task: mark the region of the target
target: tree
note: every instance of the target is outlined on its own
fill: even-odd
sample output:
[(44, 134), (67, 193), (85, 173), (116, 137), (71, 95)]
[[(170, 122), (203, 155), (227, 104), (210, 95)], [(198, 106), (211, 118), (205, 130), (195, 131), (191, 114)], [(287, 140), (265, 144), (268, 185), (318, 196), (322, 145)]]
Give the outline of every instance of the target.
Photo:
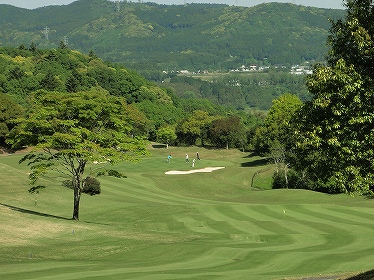
[(67, 43), (66, 42), (66, 41), (61, 40), (59, 44), (59, 49), (67, 49), (68, 47)]
[(45, 89), (48, 90), (52, 91), (57, 89), (60, 85), (60, 84), (58, 80), (53, 74), (51, 71), (48, 71), (48, 72), (45, 76), (40, 82), (40, 86)]
[(293, 162), (295, 168), (307, 175), (314, 183), (314, 188), (320, 190), (332, 193), (358, 193), (363, 194), (372, 192), (374, 187), (374, 172), (373, 168), (374, 156), (374, 70), (372, 66), (374, 62), (374, 7), (372, 1), (352, 0), (345, 3), (347, 10), (346, 18), (333, 22), (328, 41), (331, 48), (327, 56), (327, 65), (317, 65), (307, 81), (308, 90), (313, 94), (312, 100), (304, 105), (294, 122), (295, 126), (296, 157)]
[(209, 138), (212, 142), (221, 147), (225, 146), (228, 150), (230, 145), (238, 145), (243, 146), (246, 141), (246, 137), (245, 128), (241, 120), (238, 116), (229, 116), (229, 117), (217, 119), (212, 122), (209, 128)]
[(183, 121), (178, 124), (176, 128), (176, 133), (179, 140), (186, 143), (190, 145), (195, 145), (198, 138), (200, 138), (203, 146), (206, 135), (206, 131), (211, 122), (216, 118), (211, 116), (207, 112), (200, 110), (196, 110), (190, 117)]
[[(73, 185), (74, 195), (73, 219), (79, 220), (79, 212), (80, 198), (86, 182), (83, 177), (88, 164), (96, 162), (103, 162), (110, 164), (125, 160), (135, 160), (139, 154), (145, 154), (145, 141), (132, 137), (132, 127), (126, 113), (126, 104), (123, 98), (112, 96), (102, 89), (94, 89), (85, 92), (69, 93), (38, 91), (33, 97), (32, 106), (26, 117), (12, 132), (12, 147), (35, 146), (33, 151), (24, 156), (20, 162), (28, 161), (32, 172), (29, 177), (34, 186), (40, 177), (51, 171), (57, 171), (70, 179)], [(33, 186), (32, 190), (38, 188)]]
[(37, 48), (34, 42), (32, 42), (29, 48), (30, 51), (34, 53), (36, 52)]
[(10, 70), (9, 71), (9, 78), (11, 79), (15, 79), (19, 80), (20, 79), (26, 75), (24, 70), (23, 70), (18, 66), (16, 66), (16, 67)]
[(176, 123), (178, 119), (181, 119), (185, 113), (179, 108), (178, 108), (172, 104), (163, 104), (156, 101), (152, 102), (149, 100), (145, 100), (140, 103), (135, 104), (138, 109), (145, 114), (150, 121), (150, 127), (149, 131), (150, 133), (149, 138), (156, 141), (157, 136), (156, 134), (158, 129), (166, 125), (172, 125)]
[(261, 154), (270, 157), (275, 166), (275, 173), (274, 177), (277, 178), (282, 177), (281, 181), (285, 183), (284, 186), (288, 188), (289, 184), (288, 177), (289, 163), (287, 159), (292, 153), (291, 149), (292, 143), (292, 132), (290, 124), (290, 121), (297, 110), (299, 110), (303, 104), (301, 100), (295, 95), (287, 93), (282, 95), (277, 99), (273, 100), (273, 104), (269, 111), (268, 115), (266, 117), (263, 125), (257, 128), (253, 141), (254, 143), (255, 150)]
[(157, 139), (159, 141), (162, 143), (166, 143), (168, 149), (169, 144), (173, 141), (176, 140), (177, 137), (174, 130), (170, 127), (164, 127), (159, 129), (158, 129), (156, 133)]
[(257, 128), (254, 139), (254, 145), (256, 150), (264, 155), (269, 153), (275, 146), (279, 147), (281, 144), (286, 150), (286, 146), (289, 146), (290, 142), (291, 135), (290, 125), (290, 121), (297, 110), (300, 109), (303, 104), (301, 100), (296, 96), (292, 94), (287, 93), (282, 95), (277, 99), (273, 100), (273, 104), (268, 113), (264, 121), (264, 124), (258, 128)]
[(23, 111), (22, 107), (15, 103), (10, 97), (3, 93), (0, 93), (0, 143), (3, 144), (10, 130), (13, 128), (15, 119), (21, 116), (23, 112)]
[(69, 92), (76, 92), (80, 90), (82, 90), (82, 88), (84, 85), (84, 77), (75, 69), (73, 69), (71, 74), (67, 79), (65, 83), (66, 90)]

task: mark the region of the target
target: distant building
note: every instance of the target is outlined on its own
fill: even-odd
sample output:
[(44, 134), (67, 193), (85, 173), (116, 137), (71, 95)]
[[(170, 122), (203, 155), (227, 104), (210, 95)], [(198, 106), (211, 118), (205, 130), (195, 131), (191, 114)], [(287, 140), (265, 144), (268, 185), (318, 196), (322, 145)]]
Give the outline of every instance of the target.
[(313, 73), (313, 72), (310, 68), (309, 66), (305, 66), (295, 65), (291, 67), (291, 72), (289, 73), (296, 75), (308, 75)]

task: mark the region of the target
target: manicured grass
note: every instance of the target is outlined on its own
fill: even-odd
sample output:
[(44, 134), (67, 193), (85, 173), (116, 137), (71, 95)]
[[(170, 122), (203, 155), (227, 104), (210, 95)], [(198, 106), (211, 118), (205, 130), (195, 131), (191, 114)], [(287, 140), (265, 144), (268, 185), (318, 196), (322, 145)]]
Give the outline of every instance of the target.
[[(102, 194), (98, 196), (82, 196), (80, 222), (70, 220), (72, 213), (72, 191), (62, 187), (56, 178), (45, 179), (44, 183), (49, 186), (38, 194), (28, 195), (27, 165), (17, 165), (20, 155), (0, 156), (0, 170), (2, 177), (0, 184), (0, 279), (192, 279), (276, 279), (371, 270), (374, 265), (374, 244), (372, 240), (374, 229), (374, 216), (373, 201), (359, 197), (340, 195), (335, 196), (301, 190), (270, 190), (271, 167), (263, 159), (233, 150), (216, 150), (171, 147), (167, 150), (150, 148), (152, 155), (137, 163), (121, 163), (114, 168), (125, 174), (128, 178), (101, 177)], [(202, 160), (196, 162), (195, 168), (214, 167), (221, 166), (226, 168), (209, 173), (197, 173), (186, 175), (165, 175), (165, 170), (191, 170), (191, 163), (185, 163), (185, 153), (189, 154), (191, 162), (198, 150)], [(172, 154), (172, 163), (165, 163), (168, 153)], [(251, 179), (257, 171), (254, 184), (251, 189)]]

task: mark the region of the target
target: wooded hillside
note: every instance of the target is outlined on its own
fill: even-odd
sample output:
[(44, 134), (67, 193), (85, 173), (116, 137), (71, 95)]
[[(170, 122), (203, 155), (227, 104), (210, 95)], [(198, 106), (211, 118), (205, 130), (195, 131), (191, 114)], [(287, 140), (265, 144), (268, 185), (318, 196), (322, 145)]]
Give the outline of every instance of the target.
[(244, 64), (272, 65), (279, 64), (289, 65), (298, 64), (304, 61), (322, 61), (326, 52), (326, 39), (330, 25), (328, 18), (336, 19), (342, 17), (344, 10), (323, 9), (308, 7), (286, 3), (271, 3), (250, 7), (241, 7), (213, 4), (160, 5), (152, 3), (130, 3), (123, 1), (118, 4), (105, 0), (79, 0), (65, 6), (51, 6), (30, 10), (18, 8), (7, 5), (0, 5), (0, 46), (18, 46), (22, 44), (29, 46), (32, 42), (39, 48), (57, 48), (62, 40), (72, 48), (87, 54), (91, 49), (105, 60), (124, 63), (130, 68), (143, 71), (162, 70), (168, 71), (186, 69), (191, 71), (206, 70), (224, 70), (237, 68)]
[(56, 49), (46, 50), (39, 49), (32, 45), (28, 48), (23, 47), (15, 48), (0, 48), (0, 98), (4, 101), (0, 105), (0, 143), (7, 137), (9, 132), (14, 126), (14, 119), (34, 105), (32, 99), (36, 96), (57, 95), (61, 93), (67, 94), (92, 92), (97, 93), (103, 92), (119, 98), (122, 102), (127, 104), (126, 108), (133, 130), (130, 132), (134, 135), (141, 135), (150, 139), (156, 139), (156, 132), (160, 127), (174, 126), (191, 115), (195, 111), (204, 110), (204, 117), (209, 115), (213, 116), (225, 115), (223, 107), (214, 104), (206, 99), (196, 98), (180, 99), (169, 89), (162, 88), (150, 82), (134, 71), (126, 68), (121, 65), (105, 62), (91, 52), (88, 56), (77, 51), (70, 50), (62, 46)]

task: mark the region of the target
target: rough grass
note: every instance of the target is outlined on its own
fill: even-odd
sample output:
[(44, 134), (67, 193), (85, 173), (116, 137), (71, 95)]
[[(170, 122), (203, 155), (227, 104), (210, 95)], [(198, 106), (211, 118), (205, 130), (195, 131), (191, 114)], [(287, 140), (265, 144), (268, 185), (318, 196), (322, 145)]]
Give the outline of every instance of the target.
[[(374, 229), (374, 219), (373, 200), (343, 195), (329, 195), (301, 190), (269, 190), (272, 168), (263, 159), (233, 150), (214, 150), (172, 147), (167, 149), (150, 148), (152, 155), (138, 163), (123, 163), (115, 167), (128, 178), (101, 177), (102, 194), (98, 196), (83, 196), (81, 203), (81, 220), (77, 222), (69, 219), (72, 213), (72, 191), (63, 187), (55, 177), (43, 181), (49, 186), (38, 194), (28, 195), (27, 165), (18, 165), (19, 155), (0, 156), (0, 169), (2, 176), (0, 187), (0, 279), (193, 279), (295, 279), (303, 277), (317, 278), (321, 275), (351, 275), (355, 271), (370, 271), (374, 265), (374, 245), (371, 240)], [(226, 168), (209, 173), (197, 173), (185, 175), (164, 175), (167, 170), (189, 170), (191, 165), (185, 163), (185, 153), (189, 154), (191, 162), (197, 151), (201, 154), (201, 161), (197, 161), (195, 168), (222, 166)], [(168, 153), (172, 154), (172, 163), (165, 163)], [(261, 171), (255, 178), (252, 188), (251, 181), (254, 174)]]

